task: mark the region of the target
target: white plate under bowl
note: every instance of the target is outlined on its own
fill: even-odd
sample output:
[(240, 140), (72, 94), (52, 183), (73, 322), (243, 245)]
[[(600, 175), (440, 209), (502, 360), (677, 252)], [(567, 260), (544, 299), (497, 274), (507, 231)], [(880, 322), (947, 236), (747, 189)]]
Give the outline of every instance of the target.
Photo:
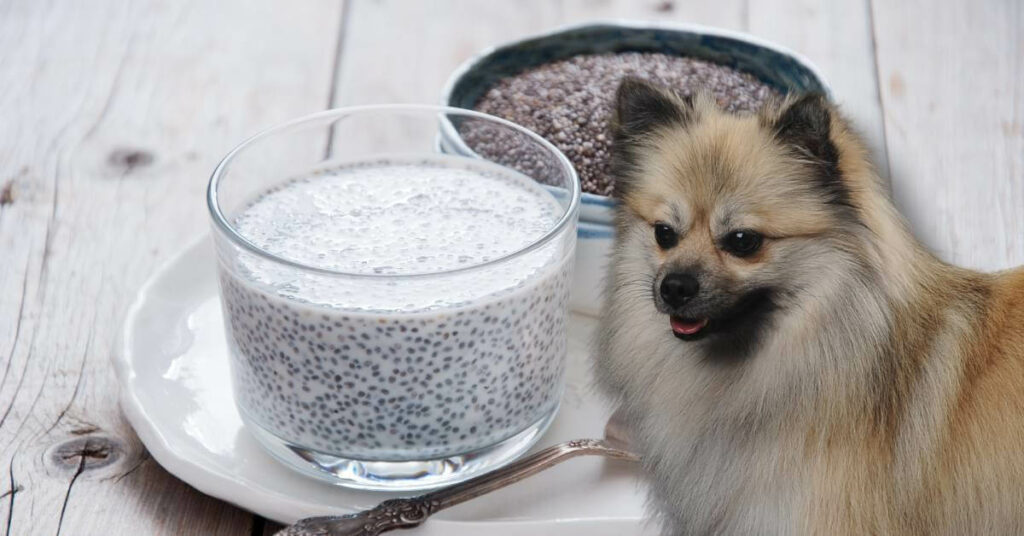
[[(341, 514), (365, 509), (396, 495), (347, 489), (316, 481), (285, 468), (266, 454), (242, 425), (232, 399), (227, 350), (217, 290), (213, 246), (207, 238), (194, 243), (155, 274), (140, 291), (125, 321), (122, 353), (115, 358), (124, 413), (155, 460), (173, 474), (203, 492), (279, 522), (288, 523), (310, 515)], [(654, 528), (642, 522), (644, 493), (633, 464), (587, 457), (574, 459), (510, 487), (437, 514), (421, 527), (402, 534), (455, 536), (487, 534), (497, 536), (545, 534), (617, 536), (654, 533)], [(559, 415), (535, 449), (573, 438), (600, 437), (609, 412), (590, 389), (588, 354), (595, 319), (575, 314), (570, 324), (567, 384)]]

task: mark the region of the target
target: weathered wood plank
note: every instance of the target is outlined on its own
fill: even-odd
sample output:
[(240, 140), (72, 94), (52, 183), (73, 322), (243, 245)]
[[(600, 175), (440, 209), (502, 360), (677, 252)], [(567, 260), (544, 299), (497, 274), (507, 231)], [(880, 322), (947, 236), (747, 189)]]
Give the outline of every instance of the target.
[(0, 468), (0, 516), (9, 534), (249, 534), (253, 516), (201, 494), (166, 473), (148, 457), (120, 414), (110, 356), (115, 352), (121, 318), (136, 289), (158, 264), (207, 227), (202, 191), (215, 162), (236, 141), (267, 125), (323, 108), (328, 102), (341, 4), (334, 0), (298, 2), (287, 6), (271, 1), (192, 2), (111, 0), (91, 2), (0, 1), (0, 171)]
[(531, 34), (559, 23), (558, 3), (545, 0), (529, 0), (513, 2), (483, 2), (471, 0), (449, 0), (426, 2), (381, 1), (354, 1), (348, 11), (349, 22), (345, 30), (344, 52), (340, 57), (334, 102), (338, 105), (381, 103), (439, 103), (442, 88), (449, 74), (463, 61), (487, 46)]
[(887, 140), (895, 199), (922, 239), (947, 261), (982, 269), (1000, 269), (1024, 263), (1024, 4), (1015, 0), (990, 0), (942, 4), (920, 1), (872, 2)]
[(835, 100), (866, 139), (879, 172), (888, 178), (888, 162), (879, 93), (869, 6), (867, 0), (856, 0), (833, 2), (818, 2), (810, 0), (768, 0), (750, 3), (748, 31), (758, 36), (777, 42), (798, 52), (811, 60), (820, 70), (833, 89)]
[(653, 0), (640, 2), (633, 0), (564, 0), (562, 14), (565, 23), (581, 23), (596, 19), (619, 19), (643, 21), (680, 22), (699, 24), (741, 31), (746, 31), (749, 14), (749, 0), (719, 0), (712, 2), (704, 0)]

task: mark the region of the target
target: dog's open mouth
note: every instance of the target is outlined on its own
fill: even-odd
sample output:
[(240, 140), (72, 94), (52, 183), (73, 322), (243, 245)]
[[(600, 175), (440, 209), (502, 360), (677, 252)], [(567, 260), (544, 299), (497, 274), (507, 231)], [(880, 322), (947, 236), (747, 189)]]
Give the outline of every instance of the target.
[(696, 319), (690, 319), (677, 316), (670, 316), (670, 323), (672, 331), (676, 337), (685, 340), (693, 340), (699, 337), (709, 321), (708, 318)]
[[(695, 317), (678, 314), (674, 311), (668, 312), (672, 332), (675, 337), (684, 341), (696, 341), (715, 336), (716, 344), (732, 352), (739, 346), (750, 344), (761, 330), (777, 307), (774, 298), (775, 292), (768, 288), (761, 288), (747, 293), (733, 305), (710, 316)], [(706, 309), (699, 314), (709, 314)]]

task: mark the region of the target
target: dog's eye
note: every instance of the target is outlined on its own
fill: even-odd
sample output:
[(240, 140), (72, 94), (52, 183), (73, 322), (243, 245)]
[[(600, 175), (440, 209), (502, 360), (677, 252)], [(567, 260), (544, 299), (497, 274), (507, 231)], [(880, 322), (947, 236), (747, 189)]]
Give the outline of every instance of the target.
[(723, 249), (735, 256), (740, 257), (744, 257), (752, 254), (762, 247), (763, 236), (751, 230), (737, 230), (728, 233), (724, 238), (722, 242)]
[(678, 236), (674, 229), (666, 224), (658, 222), (654, 226), (655, 236), (658, 246), (663, 249), (669, 249), (678, 244)]

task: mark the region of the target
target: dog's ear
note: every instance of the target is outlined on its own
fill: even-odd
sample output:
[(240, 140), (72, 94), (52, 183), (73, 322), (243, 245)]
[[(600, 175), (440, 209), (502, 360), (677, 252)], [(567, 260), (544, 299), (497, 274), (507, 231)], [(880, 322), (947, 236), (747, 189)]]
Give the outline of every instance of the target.
[(847, 202), (846, 193), (841, 181), (839, 166), (839, 152), (831, 137), (833, 109), (825, 97), (819, 94), (807, 94), (798, 97), (783, 106), (777, 117), (771, 121), (770, 127), (779, 142), (795, 150), (800, 156), (819, 168), (816, 176), (828, 194), (830, 202)]
[(677, 96), (644, 80), (628, 76), (620, 83), (615, 96), (615, 106), (613, 122), (616, 137), (635, 138), (648, 134), (656, 128), (672, 124), (685, 125), (692, 115), (692, 101)]
[(685, 126), (692, 120), (694, 113), (691, 99), (679, 97), (646, 81), (628, 76), (620, 83), (615, 96), (612, 124), (613, 144), (612, 142), (610, 172), (615, 181), (613, 196), (622, 198), (633, 179), (641, 151), (641, 146), (652, 132), (659, 128), (672, 125)]
[(797, 98), (783, 108), (773, 126), (776, 137), (784, 143), (800, 150), (810, 156), (820, 160), (836, 159), (835, 152), (830, 140), (831, 122), (831, 109), (823, 96), (816, 94), (807, 94)]

